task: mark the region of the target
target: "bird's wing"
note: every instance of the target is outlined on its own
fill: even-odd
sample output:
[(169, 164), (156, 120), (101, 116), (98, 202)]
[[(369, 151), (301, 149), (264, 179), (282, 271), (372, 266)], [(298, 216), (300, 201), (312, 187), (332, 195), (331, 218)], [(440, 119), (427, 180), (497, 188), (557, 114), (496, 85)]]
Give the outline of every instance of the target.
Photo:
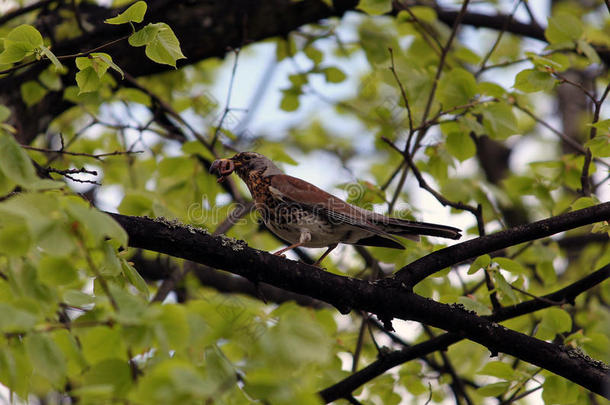
[(420, 235), (425, 235), (456, 239), (461, 238), (460, 229), (443, 225), (408, 220), (390, 217), (352, 205), (303, 180), (288, 175), (282, 174), (273, 176), (271, 180), (271, 191), (275, 192), (277, 196), (289, 201), (317, 209), (332, 220), (353, 225), (387, 238), (396, 239), (389, 235), (395, 235), (414, 240), (418, 240)]
[(398, 240), (373, 223), (370, 219), (372, 212), (353, 205), (346, 202), (303, 180), (284, 174), (280, 174), (272, 176), (269, 190), (276, 196), (287, 202), (297, 204), (308, 208), (325, 216), (332, 222), (352, 225), (370, 232), (398, 242)]

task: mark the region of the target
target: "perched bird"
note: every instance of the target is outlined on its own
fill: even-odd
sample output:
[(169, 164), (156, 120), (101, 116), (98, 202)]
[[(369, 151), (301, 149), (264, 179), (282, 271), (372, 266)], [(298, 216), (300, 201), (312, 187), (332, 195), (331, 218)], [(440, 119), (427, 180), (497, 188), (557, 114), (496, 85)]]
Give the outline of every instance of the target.
[(394, 235), (418, 241), (418, 235), (426, 235), (457, 239), (461, 237), (459, 229), (448, 226), (406, 220), (390, 217), (352, 205), (303, 180), (285, 174), (268, 158), (256, 152), (241, 152), (230, 158), (214, 160), (210, 168), (210, 173), (216, 174), (220, 183), (229, 175), (234, 172), (245, 182), (254, 200), (257, 209), (267, 227), (290, 245), (273, 254), (280, 255), (284, 252), (299, 246), (316, 248), (327, 247), (326, 251), (314, 265), (318, 265), (339, 243), (400, 249), (405, 248)]

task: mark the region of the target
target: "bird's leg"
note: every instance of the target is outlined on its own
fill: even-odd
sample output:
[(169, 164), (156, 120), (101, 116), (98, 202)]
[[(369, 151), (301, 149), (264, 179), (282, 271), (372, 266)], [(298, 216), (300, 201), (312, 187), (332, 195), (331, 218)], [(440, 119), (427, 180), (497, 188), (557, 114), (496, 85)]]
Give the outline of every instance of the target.
[(300, 246), (304, 243), (303, 242), (300, 242), (296, 243), (281, 249), (276, 252), (273, 253), (273, 255), (282, 256), (283, 253), (290, 250)]
[(309, 231), (301, 231), (299, 242), (293, 244), (278, 251), (272, 254), (280, 256), (283, 253), (287, 251), (303, 245), (304, 244), (310, 241), (311, 241), (311, 235)]
[(332, 250), (336, 248), (338, 244), (333, 244), (328, 247), (328, 248), (324, 253), (313, 265), (317, 267), (319, 267), (319, 266), (322, 261)]

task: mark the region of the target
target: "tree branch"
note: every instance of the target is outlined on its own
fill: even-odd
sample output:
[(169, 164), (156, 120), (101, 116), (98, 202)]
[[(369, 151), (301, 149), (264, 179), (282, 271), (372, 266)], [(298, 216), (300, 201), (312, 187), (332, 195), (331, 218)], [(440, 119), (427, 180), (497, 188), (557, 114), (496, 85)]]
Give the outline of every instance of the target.
[(465, 260), (473, 258), (483, 254), (489, 253), (525, 242), (545, 237), (582, 226), (597, 222), (610, 220), (610, 201), (598, 205), (556, 216), (532, 223), (515, 227), (510, 229), (481, 237), (464, 242), (439, 250), (405, 266), (396, 273), (394, 278), (411, 287), (427, 277), (448, 266), (457, 264)]
[[(449, 346), (462, 340), (462, 335), (447, 333), (419, 344), (389, 353), (364, 368), (341, 381), (319, 392), (320, 396), (328, 403), (348, 395), (362, 385), (394, 367), (414, 359), (422, 357), (439, 350), (444, 350)], [(582, 279), (553, 293), (544, 296), (545, 301), (535, 299), (523, 302), (514, 306), (502, 308), (488, 319), (497, 322), (503, 321), (527, 314), (549, 307), (551, 301), (562, 302), (560, 301), (572, 302), (577, 296), (610, 277), (610, 264)]]
[[(398, 280), (386, 279), (373, 283), (328, 273), (318, 268), (250, 248), (242, 241), (238, 241), (221, 236), (215, 238), (205, 231), (191, 227), (178, 225), (165, 220), (110, 214), (129, 234), (129, 246), (147, 249), (186, 259), (241, 275), (254, 282), (264, 282), (280, 288), (328, 302), (346, 313), (352, 308), (374, 313), (382, 319), (393, 318), (418, 321), (456, 334), (485, 346), (493, 353), (503, 352), (546, 369), (566, 378), (596, 393), (609, 397), (610, 377), (606, 366), (568, 348), (539, 340), (506, 328), (492, 321), (465, 310), (460, 306), (452, 306), (421, 297), (407, 290)], [(573, 219), (575, 227), (582, 223), (582, 219), (578, 216)], [(587, 209), (574, 212), (580, 213)]]

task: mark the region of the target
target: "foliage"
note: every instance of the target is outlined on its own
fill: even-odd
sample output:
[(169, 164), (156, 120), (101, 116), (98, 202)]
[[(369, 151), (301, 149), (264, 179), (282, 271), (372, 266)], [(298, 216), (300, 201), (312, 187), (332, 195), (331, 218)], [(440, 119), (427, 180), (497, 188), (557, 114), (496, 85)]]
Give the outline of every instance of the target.
[[(317, 404), (322, 398), (318, 393), (368, 365), (378, 365), (405, 347), (430, 340), (442, 332), (424, 323), (394, 321), (395, 333), (384, 328), (385, 321), (356, 308), (344, 316), (333, 307), (279, 290), (263, 293), (257, 280), (205, 277), (207, 267), (132, 246), (125, 231), (103, 209), (115, 209), (125, 215), (163, 217), (212, 232), (218, 229), (260, 250), (275, 251), (282, 244), (242, 208), (250, 196), (239, 181), (220, 186), (208, 171), (211, 161), (239, 150), (255, 150), (286, 166), (311, 161), (350, 203), (409, 219), (422, 219), (449, 206), (448, 224), (464, 227), (465, 240), (592, 206), (608, 199), (610, 143), (609, 76), (610, 19), (604, 2), (560, 2), (549, 12), (545, 30), (534, 18), (527, 1), (514, 2), (488, 1), (483, 14), (472, 4), (398, 7), (400, 2), (370, 0), (355, 2), (347, 14), (323, 0), (312, 24), (291, 27), (287, 21), (246, 21), (264, 28), (247, 30), (232, 18), (183, 5), (167, 11), (160, 21), (152, 0), (109, 9), (84, 2), (56, 2), (0, 17), (0, 381), (16, 404), (34, 398), (58, 403), (68, 397), (80, 403), (228, 403)], [(555, 237), (515, 243), (501, 251), (490, 251), (426, 277), (414, 287), (414, 293), (485, 316), (569, 286), (610, 263), (608, 220), (592, 226), (573, 226)], [(440, 347), (377, 377), (366, 378), (337, 398), (373, 404), (468, 402), (481, 403), (492, 397), (508, 402), (536, 395), (547, 404), (599, 403), (599, 398), (581, 385), (502, 352), (489, 359), (489, 349), (464, 339), (446, 349)], [(574, 301), (550, 302), (549, 308), (502, 322), (505, 327), (571, 349), (602, 362), (610, 363), (610, 283), (601, 281), (584, 289)], [(348, 248), (324, 260), (328, 273), (376, 281), (447, 245), (443, 240), (423, 237), (421, 242), (405, 241), (406, 250)], [(230, 100), (246, 83), (235, 79), (273, 47), (282, 87), (272, 93), (274, 124), (237, 130), (242, 117)], [(206, 38), (185, 35), (175, 16), (213, 26), (225, 17), (236, 27), (227, 37), (225, 62), (216, 59), (217, 51), (193, 60), (194, 47), (207, 47)], [(284, 7), (302, 17), (298, 7), (314, 7), (313, 2), (286, 1)], [(100, 32), (99, 44), (85, 49), (68, 46), (93, 37)], [(523, 24), (490, 24), (495, 11)], [(224, 76), (231, 77), (219, 102), (214, 85)], [(324, 162), (354, 170), (350, 183), (347, 170), (332, 174)], [(241, 217), (227, 226), (226, 217), (241, 210)], [(33, 120), (42, 131), (26, 134)], [(472, 32), (466, 25), (490, 28)], [(258, 80), (248, 72), (245, 82)], [(52, 28), (43, 19), (54, 17)]]

